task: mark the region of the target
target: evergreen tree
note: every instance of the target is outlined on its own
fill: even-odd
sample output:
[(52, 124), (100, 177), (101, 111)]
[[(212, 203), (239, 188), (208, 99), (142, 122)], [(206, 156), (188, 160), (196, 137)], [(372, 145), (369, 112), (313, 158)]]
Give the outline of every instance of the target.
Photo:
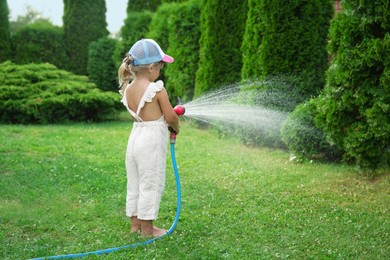
[(161, 0), (128, 0), (127, 9), (127, 13), (144, 11), (145, 10), (151, 11), (155, 11), (161, 3)]
[(241, 48), (243, 55), (243, 66), (241, 74), (243, 79), (249, 79), (253, 77), (259, 77), (262, 73), (259, 61), (260, 53), (260, 47), (262, 38), (261, 25), (261, 6), (260, 1), (252, 0), (248, 0), (248, 4), (249, 8), (246, 23), (244, 36)]
[(222, 84), (236, 82), (240, 80), (241, 69), (242, 65), (242, 55), (240, 49), (244, 33), (247, 10), (247, 0), (238, 1), (234, 0), (202, 0), (201, 22), (200, 55), (199, 67), (196, 76), (195, 97), (208, 90), (216, 88)]
[(105, 0), (85, 0), (81, 1), (77, 0), (64, 0), (64, 14), (63, 18), (64, 36), (64, 44), (67, 56), (69, 57), (69, 70), (78, 74), (87, 74), (87, 67), (88, 47), (90, 43), (100, 38), (108, 35), (106, 19), (105, 20), (106, 8)]
[(244, 54), (242, 75), (243, 79), (252, 78), (262, 78), (270, 76), (293, 76), (295, 83), (295, 87), (299, 93), (307, 98), (318, 93), (323, 87), (325, 83), (325, 72), (327, 68), (327, 54), (326, 49), (328, 29), (333, 13), (333, 8), (332, 1), (328, 0), (314, 0), (310, 1), (302, 0), (285, 1), (281, 0), (249, 0), (249, 9), (244, 40), (242, 46), (242, 50)]
[(174, 104), (177, 102), (177, 98), (181, 98), (184, 102), (189, 101), (193, 98), (194, 92), (196, 71), (198, 67), (199, 55), (199, 48), (200, 28), (199, 24), (200, 20), (200, 13), (201, 9), (199, 0), (193, 0), (176, 5), (168, 20), (169, 28), (169, 42), (167, 52), (168, 54), (173, 56), (175, 60), (172, 64), (169, 64), (165, 70), (165, 76), (167, 77), (166, 86), (168, 92), (172, 103)]
[(49, 21), (39, 20), (30, 24), (26, 25), (17, 31), (13, 37), (13, 43), (15, 51), (14, 57), (15, 63), (19, 64), (36, 63), (45, 63), (45, 62), (53, 64), (60, 68), (66, 68), (66, 57), (62, 42), (63, 38), (63, 29), (60, 27), (52, 25)]
[(88, 50), (88, 65), (87, 67), (88, 71), (89, 79), (96, 84), (98, 88), (108, 91), (117, 91), (117, 67), (113, 58), (113, 55), (117, 44), (117, 40), (111, 38), (105, 37), (91, 43)]
[[(152, 19), (149, 25), (149, 31), (146, 38), (150, 38), (155, 40), (160, 46), (164, 51), (167, 51), (169, 47), (169, 39), (170, 29), (169, 20), (171, 15), (177, 12), (178, 3), (167, 3), (159, 6), (155, 13), (153, 14)], [(165, 70), (161, 70), (159, 79), (163, 81), (169, 85), (167, 78), (165, 76)], [(172, 89), (168, 89), (170, 96), (172, 102), (177, 101), (174, 98)], [(167, 85), (165, 86), (170, 88)], [(167, 65), (170, 66), (171, 64)]]
[(7, 60), (11, 58), (11, 47), (10, 30), (9, 15), (9, 11), (8, 7), (7, 0), (0, 0), (0, 53), (0, 62)]
[(351, 0), (344, 0), (343, 5), (344, 12), (337, 15), (331, 25), (329, 49), (333, 58), (333, 62), (327, 73), (327, 80), (324, 92), (316, 101), (318, 107), (317, 122), (331, 140), (344, 150), (346, 159), (355, 160), (360, 167), (374, 169), (382, 166), (389, 167), (390, 152), (389, 148), (390, 140), (390, 26), (390, 6), (389, 1)]

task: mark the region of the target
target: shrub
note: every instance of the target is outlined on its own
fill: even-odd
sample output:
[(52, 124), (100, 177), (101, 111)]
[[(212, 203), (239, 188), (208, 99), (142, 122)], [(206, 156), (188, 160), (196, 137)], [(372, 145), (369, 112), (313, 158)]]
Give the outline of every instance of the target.
[(1, 49), (0, 56), (0, 62), (2, 62), (11, 58), (12, 54), (11, 49), (10, 25), (8, 15), (9, 17), (9, 11), (8, 7), (7, 2), (6, 0), (0, 0), (0, 51)]
[(83, 121), (88, 120), (97, 121), (106, 119), (113, 116), (115, 112), (122, 108), (120, 101), (120, 95), (110, 92), (102, 92), (91, 82), (84, 76), (78, 76), (62, 70), (58, 70), (54, 65), (48, 64), (39, 64), (17, 65), (11, 62), (5, 62), (0, 65), (0, 122), (5, 123), (51, 123), (67, 121)]
[[(167, 3), (159, 6), (155, 13), (153, 14), (151, 22), (149, 26), (149, 32), (147, 33), (147, 37), (155, 40), (159, 44), (163, 51), (165, 51), (169, 54), (168, 50), (169, 48), (169, 37), (170, 33), (169, 20), (171, 15), (177, 13), (176, 9), (179, 5), (176, 3)], [(161, 70), (160, 76), (159, 78), (165, 82), (168, 88), (169, 80), (165, 75), (165, 70)], [(174, 101), (174, 94), (171, 87), (168, 92), (172, 101)], [(167, 67), (171, 65), (170, 63)]]
[(51, 24), (50, 22), (41, 20), (25, 26), (16, 32), (13, 38), (13, 43), (15, 50), (14, 60), (16, 64), (39, 63), (43, 63), (45, 62), (53, 64), (61, 68), (65, 68), (65, 61), (67, 60), (62, 42), (63, 38), (63, 32), (62, 28)]
[(203, 0), (202, 3), (201, 19), (200, 23), (201, 29), (199, 66), (196, 75), (195, 97), (207, 91), (220, 88), (222, 84), (230, 84), (239, 81), (242, 67), (242, 55), (240, 49), (244, 33), (246, 16), (247, 16), (247, 0), (242, 1), (230, 0)]
[(243, 79), (260, 78), (274, 75), (279, 76), (293, 76), (298, 83), (296, 87), (307, 100), (310, 96), (315, 95), (322, 89), (325, 83), (325, 71), (327, 68), (327, 56), (326, 47), (329, 24), (333, 14), (332, 1), (315, 0), (311, 1), (299, 0), (290, 1), (276, 0), (265, 0), (259, 1), (253, 0), (249, 0), (249, 9), (244, 38), (241, 48), (244, 56), (242, 74)]
[(175, 58), (174, 63), (168, 65), (165, 71), (165, 75), (167, 78), (166, 87), (172, 102), (175, 103), (178, 97), (185, 101), (189, 101), (193, 98), (194, 92), (196, 71), (198, 67), (199, 53), (199, 48), (200, 28), (199, 24), (200, 8), (200, 2), (196, 0), (183, 3), (177, 6), (174, 13), (173, 11), (169, 18), (169, 46), (167, 50), (167, 53)]
[(345, 150), (345, 159), (356, 162), (361, 168), (373, 170), (382, 167), (388, 167), (390, 154), (390, 63), (390, 22), (388, 18), (390, 14), (388, 3), (381, 1), (368, 1), (350, 0), (343, 3), (344, 12), (337, 15), (335, 20), (331, 23), (329, 49), (334, 59), (333, 63), (327, 72), (327, 82), (324, 92), (316, 101), (318, 108), (316, 119), (318, 124), (323, 130), (341, 149)]
[(289, 116), (287, 120), (283, 124), (281, 131), (282, 138), (289, 150), (300, 158), (324, 160), (337, 160), (341, 158), (341, 153), (335, 144), (331, 144), (327, 141), (326, 136), (323, 131), (315, 126), (315, 120), (314, 120), (316, 108), (314, 101), (307, 101), (297, 106), (293, 112)]
[(108, 35), (106, 19), (106, 4), (104, 0), (85, 0), (81, 1), (77, 0), (68, 0), (64, 2), (64, 14), (63, 18), (64, 38), (64, 46), (69, 62), (68, 70), (78, 74), (85, 75), (87, 74), (87, 68), (88, 46), (92, 42)]
[(143, 10), (155, 11), (160, 4), (161, 4), (161, 0), (128, 0), (127, 9), (127, 13), (134, 12), (145, 11)]
[(117, 91), (117, 67), (114, 60), (114, 53), (118, 42), (114, 39), (108, 38), (103, 38), (91, 43), (89, 47), (87, 69), (90, 80), (96, 84), (100, 89), (107, 91)]

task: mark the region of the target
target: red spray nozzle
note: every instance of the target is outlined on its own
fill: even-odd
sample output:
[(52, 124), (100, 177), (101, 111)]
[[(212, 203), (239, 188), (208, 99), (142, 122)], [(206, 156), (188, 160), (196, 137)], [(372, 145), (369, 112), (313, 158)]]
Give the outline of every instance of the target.
[(184, 106), (180, 105), (176, 105), (174, 108), (175, 113), (179, 116), (180, 116), (184, 115), (185, 111), (185, 110)]
[[(174, 108), (175, 113), (179, 116), (181, 116), (185, 113), (185, 109), (184, 106), (180, 105), (176, 105)], [(172, 129), (174, 128), (170, 127), (169, 128), (170, 133), (171, 131), (170, 136), (171, 143), (175, 143), (176, 137), (176, 132)]]

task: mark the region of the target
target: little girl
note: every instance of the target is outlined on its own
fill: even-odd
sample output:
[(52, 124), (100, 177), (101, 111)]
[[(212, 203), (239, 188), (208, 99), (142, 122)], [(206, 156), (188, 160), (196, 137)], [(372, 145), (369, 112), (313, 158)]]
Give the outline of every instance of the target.
[(126, 207), (126, 215), (131, 218), (131, 232), (140, 232), (143, 237), (153, 236), (157, 237), (162, 235), (168, 231), (153, 226), (153, 220), (157, 219), (162, 194), (164, 190), (165, 182), (166, 159), (168, 140), (168, 126), (172, 127), (175, 132), (179, 133), (179, 123), (178, 118), (171, 105), (162, 81), (154, 82), (158, 77), (165, 63), (172, 63), (174, 59), (164, 53), (156, 42), (150, 39), (143, 39), (133, 45), (118, 71), (119, 82), (121, 86), (120, 92), (123, 96), (122, 101), (135, 121), (129, 139), (126, 154), (127, 188)]

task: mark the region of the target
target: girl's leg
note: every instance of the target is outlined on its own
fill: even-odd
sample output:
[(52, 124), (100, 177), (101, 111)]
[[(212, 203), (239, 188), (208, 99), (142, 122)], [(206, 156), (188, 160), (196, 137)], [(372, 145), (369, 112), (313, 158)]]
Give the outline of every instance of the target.
[(141, 230), (141, 222), (138, 218), (137, 216), (133, 216), (132, 218), (131, 216), (131, 233), (136, 233)]

